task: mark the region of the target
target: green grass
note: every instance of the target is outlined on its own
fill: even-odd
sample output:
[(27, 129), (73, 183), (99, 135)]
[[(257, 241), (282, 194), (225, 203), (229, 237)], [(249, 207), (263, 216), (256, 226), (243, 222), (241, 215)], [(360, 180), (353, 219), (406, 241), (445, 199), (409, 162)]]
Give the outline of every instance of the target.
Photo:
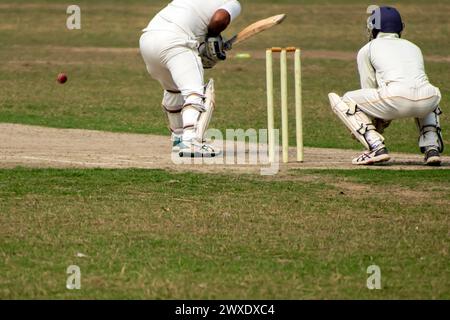
[[(4, 4), (0, 13), (0, 59), (4, 62), (0, 66), (0, 121), (41, 125), (56, 127), (97, 129), (111, 131), (167, 134), (165, 119), (160, 108), (161, 90), (157, 83), (148, 78), (140, 54), (127, 51), (74, 51), (74, 49), (94, 47), (136, 48), (141, 30), (156, 11), (164, 5), (166, 1), (79, 1), (82, 11), (82, 31), (69, 31), (65, 29), (66, 5), (56, 1), (18, 1)], [(226, 34), (232, 34), (251, 22), (267, 16), (269, 12), (289, 12), (289, 17), (283, 25), (244, 44), (237, 51), (263, 52), (264, 47), (280, 45), (296, 45), (308, 50), (333, 50), (355, 52), (365, 43), (364, 25), (366, 5), (356, 1), (302, 1), (300, 5), (295, 1), (257, 2), (243, 1), (245, 12)], [(307, 146), (322, 147), (359, 148), (329, 109), (327, 95), (330, 90), (341, 93), (358, 88), (359, 83), (355, 62), (320, 59), (304, 59), (305, 142)], [(229, 128), (266, 128), (265, 93), (265, 65), (263, 59), (241, 60), (233, 59), (219, 66), (206, 75), (217, 79), (218, 107), (212, 125), (222, 130)], [(420, 45), (426, 55), (448, 56), (449, 31), (447, 20), (448, 3), (436, 0), (433, 6), (420, 1), (400, 1), (398, 6), (404, 14), (407, 25), (405, 36)], [(417, 131), (412, 120), (397, 121), (386, 133), (387, 142), (392, 151), (417, 152)], [(449, 111), (449, 63), (427, 62), (427, 70), (433, 83), (441, 88), (444, 97), (442, 101), (444, 138), (450, 144), (445, 133), (450, 129), (446, 116)], [(56, 75), (62, 71), (68, 72), (69, 82), (63, 86), (56, 83)], [(417, 14), (426, 9), (427, 15)], [(291, 137), (294, 143), (294, 133), (291, 129)], [(291, 128), (295, 123), (291, 117)]]
[[(450, 299), (448, 274), (450, 171), (297, 171), (275, 180), (256, 176), (183, 174), (154, 170), (32, 170), (19, 169), (0, 171), (0, 298), (99, 298), (202, 299), (206, 298), (289, 299), (317, 298), (408, 299)], [(65, 290), (66, 268), (73, 264), (80, 266), (82, 274), (82, 290), (76, 291)], [(373, 263), (381, 267), (383, 290), (369, 291), (366, 287), (367, 267)], [(78, 252), (86, 254), (85, 258), (75, 257)]]

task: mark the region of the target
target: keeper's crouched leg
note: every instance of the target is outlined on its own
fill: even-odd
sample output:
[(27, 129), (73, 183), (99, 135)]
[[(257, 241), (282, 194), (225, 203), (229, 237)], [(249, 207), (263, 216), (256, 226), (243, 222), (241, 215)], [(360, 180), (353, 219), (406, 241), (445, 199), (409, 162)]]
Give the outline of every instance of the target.
[(351, 163), (358, 165), (365, 165), (388, 161), (390, 158), (387, 150), (384, 144), (384, 138), (381, 134), (377, 132), (372, 119), (360, 109), (359, 109), (355, 103), (348, 102), (344, 102), (341, 97), (334, 93), (330, 93), (329, 96), (330, 104), (333, 111), (361, 144), (368, 150), (360, 156), (354, 159)]
[(435, 111), (429, 114), (425, 118), (416, 119), (417, 126), (420, 132), (419, 141), (419, 145), (421, 152), (425, 154), (425, 161), (427, 165), (434, 166), (438, 166), (441, 164), (440, 153), (442, 153), (444, 149), (444, 145), (442, 137), (440, 122), (440, 116), (442, 112), (438, 106)]

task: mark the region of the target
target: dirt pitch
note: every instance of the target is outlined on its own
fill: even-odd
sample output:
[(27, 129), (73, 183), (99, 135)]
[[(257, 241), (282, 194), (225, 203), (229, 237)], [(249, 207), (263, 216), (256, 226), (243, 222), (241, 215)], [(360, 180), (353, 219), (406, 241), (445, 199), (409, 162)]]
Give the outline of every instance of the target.
[[(151, 135), (103, 132), (99, 131), (74, 129), (60, 129), (12, 124), (0, 124), (0, 168), (12, 168), (18, 166), (42, 168), (131, 168), (164, 169), (177, 171), (218, 172), (236, 172), (255, 173), (268, 166), (250, 165), (224, 164), (225, 159), (215, 159), (216, 164), (177, 164), (172, 161), (169, 137)], [(358, 152), (354, 150), (348, 150), (317, 148), (305, 148), (305, 163), (298, 163), (294, 162), (280, 167), (280, 172), (285, 172), (289, 169), (355, 169), (349, 162)], [(428, 168), (422, 165), (422, 155), (392, 153), (392, 160), (384, 165), (368, 167), (372, 169), (413, 170)], [(443, 168), (450, 168), (450, 157), (443, 157)], [(295, 160), (295, 149), (291, 148), (291, 158)], [(222, 142), (218, 142), (214, 144), (221, 146)]]

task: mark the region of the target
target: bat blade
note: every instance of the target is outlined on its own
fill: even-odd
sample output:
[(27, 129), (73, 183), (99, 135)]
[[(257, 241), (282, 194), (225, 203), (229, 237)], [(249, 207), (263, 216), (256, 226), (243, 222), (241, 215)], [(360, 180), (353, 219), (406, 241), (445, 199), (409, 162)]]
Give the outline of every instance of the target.
[(240, 43), (256, 35), (277, 25), (282, 23), (285, 19), (287, 15), (285, 14), (279, 14), (256, 22), (250, 25), (244, 29), (232, 38), (228, 40), (225, 47), (231, 49), (232, 46)]

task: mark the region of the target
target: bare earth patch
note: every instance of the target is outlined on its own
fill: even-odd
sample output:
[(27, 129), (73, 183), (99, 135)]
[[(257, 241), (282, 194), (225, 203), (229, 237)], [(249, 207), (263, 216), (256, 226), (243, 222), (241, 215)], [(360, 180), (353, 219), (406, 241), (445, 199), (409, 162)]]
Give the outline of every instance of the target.
[[(43, 127), (12, 124), (0, 124), (0, 168), (12, 168), (18, 166), (45, 168), (134, 168), (165, 169), (177, 171), (257, 173), (269, 165), (226, 164), (222, 157), (214, 159), (215, 164), (207, 163), (178, 164), (172, 161), (169, 137), (162, 136), (122, 133), (114, 133), (88, 130), (47, 128)], [(295, 162), (280, 166), (280, 173), (286, 173), (290, 169), (355, 169), (349, 162), (358, 152), (354, 150), (346, 150), (319, 148), (305, 148), (305, 163)], [(373, 169), (387, 169), (404, 170), (427, 169), (422, 164), (422, 155), (392, 153), (392, 162), (385, 165), (369, 167)], [(450, 168), (450, 157), (443, 157), (444, 163), (443, 168)], [(291, 158), (295, 159), (295, 149), (291, 148)], [(224, 143), (218, 140), (215, 144), (221, 147)]]

